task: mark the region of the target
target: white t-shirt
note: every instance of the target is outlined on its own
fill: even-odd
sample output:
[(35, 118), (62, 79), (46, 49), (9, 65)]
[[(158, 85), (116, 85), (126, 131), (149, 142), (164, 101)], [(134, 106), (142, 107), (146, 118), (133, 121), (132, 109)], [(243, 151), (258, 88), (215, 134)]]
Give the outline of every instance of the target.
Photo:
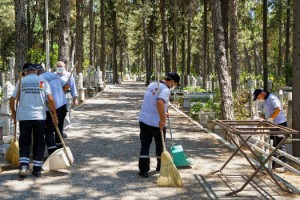
[(66, 81), (64, 81), (57, 75), (53, 73), (49, 72), (45, 72), (39, 75), (43, 78), (49, 83), (51, 90), (51, 91), (54, 101), (55, 101), (56, 109), (59, 108), (64, 105), (67, 104), (67, 100), (63, 90), (64, 85), (65, 87)]
[(156, 82), (152, 82), (147, 88), (144, 97), (143, 101), (139, 115), (139, 121), (144, 123), (150, 126), (157, 127), (159, 127), (159, 123), (160, 119), (159, 114), (157, 108), (157, 99), (161, 99), (165, 102), (164, 107), (165, 112), (167, 112), (169, 102), (170, 90), (165, 84), (164, 82), (160, 82), (159, 86), (160, 90), (158, 90), (158, 83)]
[(287, 120), (284, 115), (284, 114), (281, 103), (278, 97), (273, 94), (269, 94), (269, 96), (265, 100), (263, 104), (263, 106), (265, 110), (265, 115), (266, 119), (269, 119), (271, 115), (277, 107), (281, 109), (280, 112), (277, 117), (274, 118), (273, 121), (276, 124), (280, 124), (286, 122)]
[[(35, 74), (30, 74), (21, 79), (21, 85), (19, 105), (17, 106), (17, 110), (16, 119), (20, 121), (29, 120), (45, 120), (46, 118), (46, 106), (45, 101), (47, 97), (46, 96), (52, 93), (51, 92), (50, 87), (47, 81), (41, 77), (40, 77)], [(15, 99), (16, 98), (19, 84), (17, 83), (12, 95)]]

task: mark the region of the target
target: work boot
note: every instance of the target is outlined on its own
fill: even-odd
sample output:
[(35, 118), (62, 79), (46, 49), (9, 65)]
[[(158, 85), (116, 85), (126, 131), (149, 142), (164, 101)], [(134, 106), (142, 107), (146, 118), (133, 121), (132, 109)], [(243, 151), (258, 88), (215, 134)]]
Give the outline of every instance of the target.
[(39, 171), (33, 171), (32, 174), (36, 177), (41, 177), (41, 171), (37, 172)]
[(144, 178), (148, 178), (149, 177), (148, 172), (139, 172), (139, 175)]
[(22, 166), (21, 167), (21, 168), (18, 174), (20, 178), (21, 177), (23, 178), (27, 176), (28, 171), (28, 167), (24, 165)]

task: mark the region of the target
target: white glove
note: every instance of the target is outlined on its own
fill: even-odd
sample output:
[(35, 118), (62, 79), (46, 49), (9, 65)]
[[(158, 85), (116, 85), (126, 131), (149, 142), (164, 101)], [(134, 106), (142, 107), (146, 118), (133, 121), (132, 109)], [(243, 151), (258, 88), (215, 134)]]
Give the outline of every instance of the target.
[(273, 118), (268, 118), (267, 122), (268, 121), (272, 123), (273, 123)]

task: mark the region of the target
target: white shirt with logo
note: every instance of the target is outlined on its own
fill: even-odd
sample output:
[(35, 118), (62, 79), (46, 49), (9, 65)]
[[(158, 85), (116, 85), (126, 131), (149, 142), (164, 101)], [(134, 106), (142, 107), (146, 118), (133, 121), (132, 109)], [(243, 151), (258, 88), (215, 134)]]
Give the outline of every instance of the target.
[(161, 98), (164, 102), (164, 109), (166, 113), (167, 111), (169, 102), (170, 90), (165, 84), (165, 83), (161, 82), (159, 83), (159, 87), (160, 89), (158, 91), (158, 83), (156, 82), (152, 82), (147, 88), (145, 93), (143, 101), (139, 115), (139, 121), (144, 123), (150, 126), (157, 127), (159, 127), (159, 123), (160, 119), (159, 114), (157, 108), (157, 100)]
[[(46, 106), (45, 102), (47, 97), (47, 95), (51, 94), (50, 86), (49, 85), (47, 81), (41, 77), (40, 77), (35, 74), (30, 74), (21, 79), (21, 85), (19, 105), (17, 107), (16, 119), (20, 121), (29, 120), (45, 120), (46, 118)], [(16, 99), (17, 95), (19, 88), (19, 84), (17, 83), (12, 95)]]

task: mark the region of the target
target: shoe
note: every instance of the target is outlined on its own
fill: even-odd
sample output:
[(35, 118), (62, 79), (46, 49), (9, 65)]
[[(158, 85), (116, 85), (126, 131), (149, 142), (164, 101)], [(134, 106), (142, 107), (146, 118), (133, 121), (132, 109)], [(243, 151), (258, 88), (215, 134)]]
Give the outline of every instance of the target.
[(32, 174), (36, 177), (41, 177), (41, 172), (34, 172), (33, 170)]
[(62, 136), (63, 138), (67, 138), (67, 134), (65, 133), (63, 133)]
[(28, 168), (27, 166), (22, 166), (22, 167), (19, 172), (19, 174), (18, 172), (19, 177), (26, 177), (27, 176)]
[(149, 177), (148, 172), (139, 172), (139, 175), (144, 178), (148, 178)]

